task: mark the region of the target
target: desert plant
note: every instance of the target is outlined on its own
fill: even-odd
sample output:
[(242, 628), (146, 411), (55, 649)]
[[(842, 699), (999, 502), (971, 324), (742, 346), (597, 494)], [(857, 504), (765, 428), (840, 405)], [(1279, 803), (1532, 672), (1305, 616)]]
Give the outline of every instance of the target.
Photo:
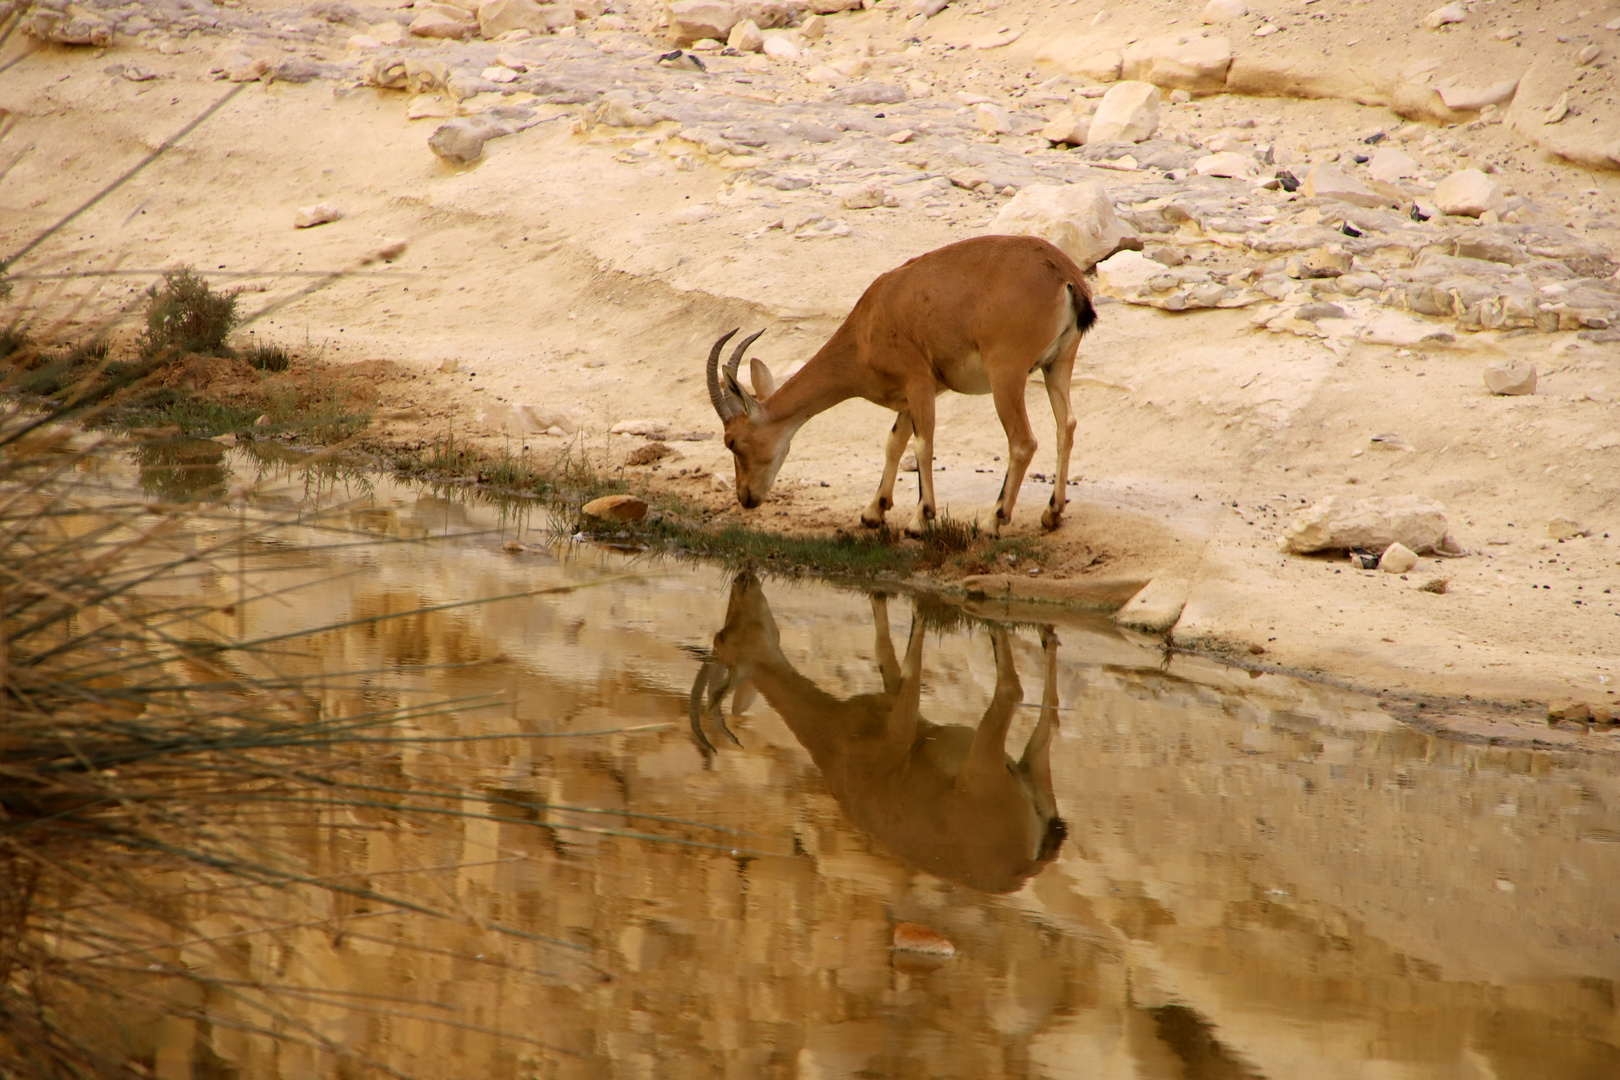
[(256, 369), (271, 372), (279, 372), (287, 370), (291, 363), (291, 356), (287, 349), (277, 345), (260, 343), (249, 347), (239, 354), (242, 359)]
[(142, 357), (215, 352), (223, 348), (227, 337), (238, 323), (238, 292), (218, 293), (188, 266), (165, 273), (162, 284), (148, 290), (147, 330), (142, 343)]

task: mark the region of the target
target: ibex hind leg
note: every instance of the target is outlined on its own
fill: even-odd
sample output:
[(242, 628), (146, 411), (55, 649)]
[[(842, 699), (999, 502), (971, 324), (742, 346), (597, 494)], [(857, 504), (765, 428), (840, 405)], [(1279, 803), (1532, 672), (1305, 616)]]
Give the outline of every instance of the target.
[(1043, 380), (1053, 412), (1058, 443), (1056, 450), (1056, 465), (1053, 490), (1048, 506), (1042, 513), (1041, 524), (1046, 530), (1056, 529), (1060, 524), (1066, 504), (1066, 491), (1076, 423), (1071, 411), (1070, 388), (1073, 367), (1079, 340), (1078, 333), (1069, 336), (1062, 353), (1043, 373)]
[(887, 511), (893, 506), (893, 496), (900, 460), (912, 436), (913, 425), (910, 413), (902, 410), (898, 415), (886, 442), (884, 471), (877, 494), (861, 515), (861, 523), (868, 528), (876, 528), (883, 525)]

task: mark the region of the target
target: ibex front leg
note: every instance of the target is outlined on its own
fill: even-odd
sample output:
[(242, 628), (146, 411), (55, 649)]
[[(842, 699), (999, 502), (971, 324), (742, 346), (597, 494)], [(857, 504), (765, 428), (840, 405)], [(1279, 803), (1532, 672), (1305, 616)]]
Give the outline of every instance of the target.
[(861, 515), (862, 524), (870, 528), (877, 528), (884, 523), (886, 513), (893, 505), (893, 496), (900, 460), (912, 436), (913, 428), (911, 414), (907, 411), (900, 411), (886, 442), (884, 470), (877, 495)]

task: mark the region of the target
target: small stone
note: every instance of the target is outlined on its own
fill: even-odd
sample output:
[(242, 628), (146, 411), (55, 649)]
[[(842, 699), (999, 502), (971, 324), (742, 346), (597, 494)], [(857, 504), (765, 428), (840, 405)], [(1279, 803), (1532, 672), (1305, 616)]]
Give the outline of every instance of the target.
[(869, 209), (885, 206), (886, 191), (882, 184), (876, 181), (855, 186), (844, 192), (841, 198), (841, 205), (847, 209)]
[(1321, 247), (1289, 260), (1285, 269), (1286, 276), (1296, 279), (1317, 279), (1338, 277), (1350, 271), (1353, 261), (1352, 257), (1348, 252), (1336, 247)]
[(626, 457), (626, 466), (642, 466), (652, 464), (671, 456), (675, 453), (668, 445), (662, 442), (654, 441), (637, 448)]
[(1161, 96), (1159, 88), (1148, 82), (1136, 81), (1118, 82), (1105, 93), (1091, 122), (1087, 135), (1087, 142), (1140, 142), (1152, 137), (1158, 128)]
[(1367, 208), (1383, 207), (1391, 202), (1389, 198), (1376, 192), (1340, 169), (1330, 165), (1320, 164), (1312, 167), (1300, 189), (1301, 193), (1308, 197), (1329, 198)]
[(522, 543), (514, 540), (506, 540), (503, 545), (503, 551), (509, 554), (518, 554), (524, 552), (526, 549)]
[(1585, 723), (1592, 721), (1592, 709), (1587, 703), (1568, 699), (1551, 701), (1547, 709), (1547, 720), (1550, 727), (1562, 721)]
[(1417, 565), (1418, 559), (1417, 555), (1401, 543), (1397, 542), (1386, 548), (1379, 560), (1378, 569), (1384, 573), (1395, 574), (1407, 573)]
[(1419, 586), (1419, 591), (1438, 595), (1442, 595), (1447, 593), (1449, 589), (1449, 578), (1435, 578), (1427, 581), (1423, 584)]
[(1019, 191), (998, 214), (987, 230), (992, 234), (1029, 235), (1046, 239), (1069, 255), (1085, 271), (1114, 253), (1124, 240), (1135, 235), (1116, 215), (1106, 189), (1095, 181), (1060, 185), (1032, 184)]
[(899, 950), (917, 952), (946, 957), (954, 956), (956, 950), (953, 944), (943, 936), (928, 927), (913, 922), (900, 922), (895, 927), (893, 937), (893, 948)]
[(470, 13), (462, 9), (438, 4), (428, 7), (414, 18), (408, 28), (411, 34), (422, 38), (459, 40), (470, 35), (476, 25)]
[(853, 105), (873, 105), (896, 104), (906, 100), (906, 91), (898, 85), (875, 82), (860, 82), (832, 91), (828, 96), (827, 100), (836, 104)]
[(467, 164), (478, 159), (482, 154), (486, 137), (482, 129), (466, 120), (452, 120), (438, 127), (428, 141), (429, 147), (440, 158), (452, 164)]
[(973, 190), (988, 182), (986, 174), (981, 170), (969, 167), (955, 171), (949, 174), (948, 179), (953, 186), (967, 190)]
[(641, 520), (645, 517), (648, 507), (645, 501), (635, 496), (626, 494), (619, 494), (601, 497), (585, 504), (580, 511), (584, 516), (602, 521), (623, 522), (633, 522)]
[(635, 436), (657, 440), (666, 439), (674, 425), (673, 420), (666, 418), (645, 418), (621, 421), (610, 427), (610, 434)]
[(1588, 45), (1581, 49), (1577, 56), (1577, 66), (1586, 66), (1591, 64), (1598, 59), (1602, 51), (1600, 46), (1594, 43)]
[(800, 50), (788, 37), (781, 35), (776, 35), (764, 39), (762, 51), (767, 57), (784, 62), (793, 62), (798, 60), (802, 54)]
[(1566, 118), (1569, 112), (1569, 104), (1568, 93), (1564, 92), (1548, 109), (1542, 117), (1542, 123), (1548, 125), (1558, 124)]
[(1417, 175), (1418, 166), (1415, 160), (1395, 146), (1379, 147), (1372, 156), (1368, 165), (1368, 174), (1372, 179), (1386, 183), (1393, 183), (1400, 179)]
[(824, 37), (826, 30), (826, 19), (818, 14), (812, 14), (803, 19), (799, 27), (800, 34), (808, 41), (819, 41)]
[(1430, 12), (1422, 20), (1424, 26), (1431, 29), (1437, 29), (1444, 25), (1463, 22), (1468, 14), (1460, 2), (1452, 2)]
[(483, 70), (480, 77), (498, 84), (506, 84), (516, 81), (521, 74), (517, 71), (502, 65), (494, 65)]
[(1006, 108), (986, 102), (976, 105), (976, 121), (979, 129), (987, 134), (1008, 134), (1012, 129), (1010, 118)]
[(1179, 104), (1186, 104), (1192, 101), (1192, 95), (1186, 89), (1177, 88), (1170, 93), (1169, 99), (1172, 103)]
[(1199, 158), (1194, 164), (1194, 171), (1200, 175), (1231, 178), (1241, 178), (1251, 175), (1254, 171), (1257, 163), (1253, 155), (1232, 151), (1223, 151)]
[(1524, 360), (1493, 361), (1484, 368), (1484, 382), (1492, 395), (1513, 396), (1534, 394), (1537, 383), (1537, 370), (1531, 362)]
[(741, 18), (737, 5), (723, 0), (675, 0), (667, 6), (670, 23), (669, 35), (676, 44), (688, 45), (704, 38), (726, 40), (731, 29)]
[(1098, 279), (1103, 288), (1111, 293), (1127, 293), (1139, 288), (1163, 272), (1163, 266), (1133, 250), (1122, 250), (1096, 264)]
[(750, 52), (757, 53), (763, 50), (765, 42), (764, 36), (757, 24), (752, 19), (745, 19), (733, 26), (727, 38), (727, 46), (742, 52)]
[(1248, 14), (1248, 8), (1244, 0), (1209, 0), (1202, 11), (1202, 21), (1207, 24), (1225, 24), (1240, 19)]
[(916, 133), (911, 129), (905, 128), (887, 135), (885, 140), (898, 145), (908, 143), (914, 138)]
[(1549, 520), (1547, 527), (1547, 535), (1550, 539), (1564, 540), (1591, 536), (1591, 530), (1586, 526), (1565, 515), (1557, 515)]
[(294, 228), (308, 228), (340, 220), (343, 216), (342, 211), (335, 205), (331, 203), (321, 203), (310, 206), (302, 207), (296, 211), (294, 222)]
[(1450, 174), (1436, 186), (1433, 195), (1434, 204), (1445, 214), (1476, 217), (1500, 204), (1501, 200), (1499, 185), (1479, 169), (1465, 169)]
[(1090, 124), (1090, 119), (1071, 110), (1063, 113), (1043, 127), (1039, 133), (1042, 138), (1055, 145), (1079, 146), (1085, 144)]

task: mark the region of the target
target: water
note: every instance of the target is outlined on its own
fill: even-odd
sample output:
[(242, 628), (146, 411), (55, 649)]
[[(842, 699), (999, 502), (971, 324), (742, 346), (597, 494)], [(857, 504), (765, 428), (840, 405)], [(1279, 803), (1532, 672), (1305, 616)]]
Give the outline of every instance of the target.
[[(1361, 695), (1162, 652), (1098, 619), (866, 594), (544, 543), (544, 522), (375, 479), (367, 487), (295, 484), (261, 505), (344, 504), (345, 541), (293, 525), (243, 557), (243, 581), (211, 577), (183, 587), (220, 607), (217, 629), (247, 639), (342, 623), (278, 661), (328, 680), (325, 709), (427, 708), (392, 732), (441, 740), (377, 745), (371, 774), (402, 790), (473, 792), (464, 814), (402, 814), (377, 806), (289, 807), (260, 825), (264, 838), (304, 853), (312, 870), (450, 914), (434, 918), (361, 897), (271, 899), (275, 919), (250, 926), (203, 894), (191, 910), (260, 981), (283, 988), (273, 1023), (230, 1000), (199, 1002), (195, 1015), (137, 1017), (159, 1076), (358, 1076), (362, 1061), (415, 1077), (1411, 1078), (1620, 1077), (1620, 790), (1613, 758), (1466, 744), (1413, 732)], [(956, 956), (940, 964), (890, 949), (897, 921), (920, 922), (954, 943)], [(216, 486), (232, 482), (218, 461), (186, 461)], [(148, 487), (175, 483), (161, 462), (148, 464)], [(176, 944), (198, 966), (216, 954)]]

